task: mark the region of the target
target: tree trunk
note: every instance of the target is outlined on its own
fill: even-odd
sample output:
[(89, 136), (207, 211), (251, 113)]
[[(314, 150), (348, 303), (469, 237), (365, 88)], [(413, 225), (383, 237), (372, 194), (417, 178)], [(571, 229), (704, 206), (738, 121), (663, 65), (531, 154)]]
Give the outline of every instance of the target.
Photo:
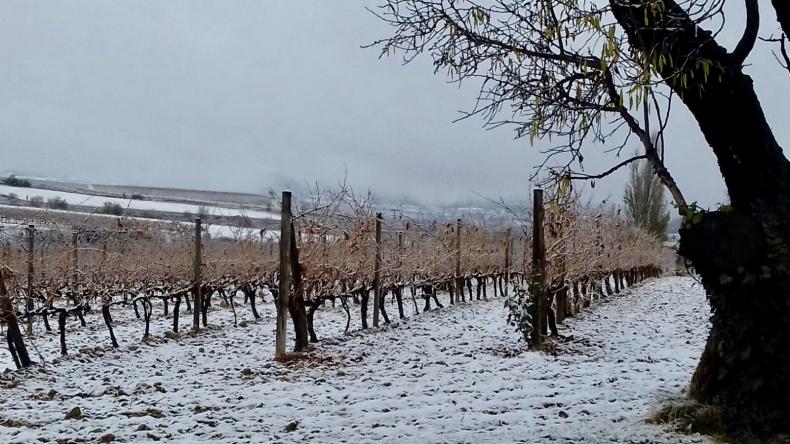
[(369, 290), (366, 288), (364, 288), (359, 291), (360, 297), (361, 313), (361, 317), (362, 329), (367, 329), (368, 325), (367, 320), (368, 310)]
[(179, 321), (180, 307), (182, 296), (181, 292), (175, 296), (175, 301), (173, 311), (173, 332), (178, 333), (179, 327)]
[(293, 296), (289, 299), (288, 309), (291, 316), (295, 334), (295, 340), (294, 351), (307, 351), (309, 346), (308, 323), (305, 307), (304, 286), (302, 279), (302, 266), (299, 260), (299, 251), (296, 245), (295, 232), (292, 224), (291, 229), (290, 255), (292, 275), (292, 279), (294, 291)]
[(201, 308), (202, 322), (204, 327), (207, 327), (207, 312), (210, 307), (211, 302), (211, 298), (213, 294), (214, 289), (203, 284), (201, 292)]
[(410, 290), (414, 308), (414, 315), (419, 314), (419, 309), (416, 300), (416, 287), (412, 286), (411, 285)]
[(31, 365), (31, 361), (22, 337), (15, 312), (5, 284), (5, 279), (3, 275), (4, 270), (0, 270), (0, 316), (6, 325), (7, 343), (11, 354), (18, 368), (27, 367)]
[(431, 289), (431, 296), (433, 299), (435, 304), (438, 309), (444, 308), (444, 307), (440, 302), (438, 299), (437, 294), (436, 288), (432, 286)]
[[(610, 1), (616, 19), (624, 27), (633, 46), (657, 55), (662, 54), (684, 62), (688, 88), (676, 81), (676, 66), (664, 66), (659, 72), (693, 114), (716, 157), (732, 203), (731, 207), (709, 213), (687, 214), (681, 232), (680, 253), (692, 261), (707, 291), (712, 311), (712, 327), (708, 342), (692, 381), (690, 393), (694, 399), (723, 407), (733, 431), (748, 431), (764, 436), (790, 432), (790, 319), (790, 226), (787, 222), (790, 212), (790, 165), (773, 135), (754, 91), (751, 78), (743, 73), (741, 63), (715, 42), (710, 32), (700, 29), (673, 0), (665, 0), (666, 12), (657, 11), (636, 0)], [(709, 79), (703, 68), (702, 61), (712, 61)], [(652, 42), (662, 42), (657, 49)]]
[(771, 434), (790, 431), (790, 353), (790, 305), (786, 296), (790, 293), (790, 280), (785, 270), (790, 270), (787, 253), (777, 255), (776, 246), (787, 246), (786, 238), (774, 245), (766, 234), (762, 223), (754, 217), (733, 213), (712, 212), (707, 214), (697, 223), (682, 230), (681, 254), (692, 259), (707, 291), (713, 314), (711, 319), (712, 327), (707, 344), (692, 380), (690, 392), (692, 397), (702, 402), (720, 405), (728, 409), (732, 424), (738, 428)]
[(67, 355), (67, 348), (65, 335), (66, 331), (65, 324), (66, 326), (67, 313), (65, 309), (58, 309), (58, 320), (60, 343), (61, 353), (62, 357)]
[[(257, 311), (255, 297), (256, 299), (256, 289), (250, 284), (246, 284), (241, 287), (241, 289), (246, 298), (250, 303), (251, 311), (253, 315), (256, 320), (261, 317)], [(275, 304), (278, 297), (275, 294)]]
[(403, 288), (399, 286), (394, 288), (394, 292), (396, 299), (399, 313), (399, 317), (400, 319), (404, 319), (405, 318), (403, 306), (402, 296), (402, 292)]
[(103, 301), (102, 307), (101, 309), (103, 318), (108, 329), (110, 336), (112, 345), (115, 349), (119, 347), (112, 327), (112, 320), (110, 310), (110, 303), (108, 299), (107, 301)]
[(568, 307), (567, 286), (563, 283), (555, 290), (556, 300), (556, 323), (562, 324), (569, 314), (568, 311)]
[(389, 324), (391, 322), (390, 321), (386, 312), (385, 303), (385, 292), (382, 291), (382, 294), (380, 295), (379, 302), (379, 311), (385, 324)]

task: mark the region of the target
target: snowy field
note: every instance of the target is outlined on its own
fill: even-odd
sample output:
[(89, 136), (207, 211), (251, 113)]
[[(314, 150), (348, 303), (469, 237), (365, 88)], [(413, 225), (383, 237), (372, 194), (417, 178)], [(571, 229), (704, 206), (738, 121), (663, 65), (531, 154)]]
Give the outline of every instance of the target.
[[(673, 277), (648, 281), (634, 289), (604, 301), (565, 325), (561, 332), (574, 338), (560, 345), (556, 355), (528, 352), (505, 324), (501, 298), (464, 304), (413, 316), (409, 297), (408, 319), (374, 331), (342, 336), (346, 316), (338, 307), (316, 313), (316, 330), (323, 339), (309, 359), (283, 364), (273, 363), (274, 317), (272, 304), (263, 305), (261, 320), (252, 322), (248, 307), (238, 307), (239, 320), (247, 323), (234, 328), (230, 309), (218, 309), (209, 314), (213, 327), (195, 336), (172, 341), (162, 337), (170, 321), (155, 307), (152, 341), (140, 343), (143, 327), (127, 310), (115, 313), (120, 350), (77, 350), (84, 347), (107, 346), (109, 338), (98, 314), (88, 316), (88, 326), (80, 329), (73, 319), (69, 324), (70, 357), (52, 364), (58, 353), (57, 336), (39, 333), (34, 344), (49, 364), (0, 376), (0, 442), (95, 442), (112, 440), (124, 442), (365, 442), (702, 443), (711, 442), (700, 436), (677, 435), (644, 420), (665, 401), (678, 396), (689, 380), (706, 339), (708, 309), (702, 289), (689, 278)], [(79, 406), (81, 419), (66, 419), (67, 413)], [(182, 327), (188, 324), (192, 316), (182, 314)], [(388, 306), (389, 315), (398, 313), (394, 306)]]
[[(55, 198), (62, 198), (70, 205), (75, 205), (93, 207), (101, 207), (107, 202), (119, 205), (124, 208), (129, 208), (137, 210), (146, 210), (177, 213), (188, 212), (194, 214), (198, 214), (201, 208), (197, 205), (174, 202), (147, 200), (126, 199), (58, 191), (43, 189), (14, 187), (0, 184), (0, 195), (16, 194), (20, 200), (28, 200), (35, 196), (41, 196), (45, 201)], [(279, 219), (279, 214), (266, 211), (212, 206), (203, 206), (209, 214), (219, 216), (245, 216), (260, 219)]]
[[(248, 228), (204, 222), (203, 229), (211, 238), (222, 239), (272, 240), (279, 240), (279, 230), (266, 229), (262, 237), (260, 228)], [(89, 213), (66, 210), (59, 210), (44, 208), (23, 207), (27, 212), (45, 220), (53, 213), (83, 216), (85, 221), (90, 220), (103, 219), (114, 223), (119, 220), (119, 216), (95, 213)], [(0, 225), (0, 233), (4, 230), (14, 230), (21, 237), (25, 237), (28, 220), (18, 219), (3, 216)], [(125, 220), (132, 220), (138, 223), (154, 225), (171, 222), (165, 219), (159, 219), (135, 217), (136, 218), (125, 218)], [(5, 208), (16, 210), (21, 207), (0, 204), (0, 215)], [(189, 222), (175, 222), (185, 227), (193, 227), (195, 223)], [(62, 229), (69, 231), (72, 227), (62, 223)]]

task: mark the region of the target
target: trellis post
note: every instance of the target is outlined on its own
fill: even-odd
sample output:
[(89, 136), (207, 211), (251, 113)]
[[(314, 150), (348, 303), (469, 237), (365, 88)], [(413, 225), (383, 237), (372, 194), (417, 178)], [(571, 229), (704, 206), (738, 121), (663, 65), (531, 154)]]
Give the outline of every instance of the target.
[(286, 358), (286, 341), (287, 319), (290, 289), (290, 248), (292, 223), (291, 222), (291, 191), (282, 191), (281, 216), (281, 224), (279, 244), (280, 248), (280, 260), (279, 281), (277, 303), (276, 342), (275, 340), (275, 360), (282, 360)]
[(373, 324), (374, 328), (379, 326), (379, 322), (381, 298), (381, 277), (380, 273), (381, 265), (381, 235), (382, 213), (376, 213), (375, 230), (375, 237), (376, 243), (375, 252), (374, 275), (374, 297)]
[(28, 315), (34, 310), (33, 288), (34, 268), (33, 262), (34, 258), (34, 235), (35, 229), (33, 224), (30, 224), (27, 229), (27, 286), (26, 309), (28, 313), (27, 324), (27, 334), (32, 336), (33, 317)]
[(545, 250), (543, 221), (544, 217), (543, 196), (543, 189), (535, 189), (533, 193), (533, 246), (532, 269), (532, 287), (531, 292), (534, 299), (535, 307), (535, 317), (533, 320), (533, 326), (532, 337), (533, 347), (539, 347), (542, 343), (542, 333), (545, 316)]
[(202, 225), (201, 218), (195, 218), (195, 252), (193, 274), (193, 292), (194, 298), (193, 305), (193, 322), (192, 329), (196, 331), (200, 329), (200, 318), (202, 311), (201, 279), (202, 257)]

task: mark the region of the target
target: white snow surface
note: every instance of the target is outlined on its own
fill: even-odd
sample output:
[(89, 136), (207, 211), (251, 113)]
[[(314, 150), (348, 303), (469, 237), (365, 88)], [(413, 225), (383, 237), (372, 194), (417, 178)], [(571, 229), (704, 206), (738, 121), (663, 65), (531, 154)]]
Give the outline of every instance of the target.
[[(249, 240), (256, 241), (261, 240), (261, 230), (257, 228), (250, 228), (210, 223), (204, 223), (203, 228), (212, 239)], [(118, 221), (121, 217), (114, 215), (81, 212), (43, 208), (21, 207), (30, 212), (37, 213), (42, 217), (46, 217), (48, 213), (56, 213), (78, 215), (84, 216), (86, 220), (90, 218), (107, 219)], [(26, 231), (24, 231), (28, 224), (27, 220), (8, 218), (3, 218), (4, 222), (0, 222), (0, 231), (4, 229), (18, 229), (20, 235), (25, 235)], [(131, 218), (126, 217), (122, 218), (140, 223), (147, 223), (158, 224), (171, 222), (165, 219), (143, 218), (139, 217)], [(278, 240), (280, 231), (267, 229), (263, 233), (263, 240)], [(0, 211), (5, 208), (14, 209), (20, 209), (16, 206), (0, 204)], [(177, 222), (184, 226), (194, 226), (194, 222)], [(62, 229), (73, 228), (64, 224)]]
[[(112, 350), (100, 314), (88, 314), (86, 327), (71, 319), (68, 326), (69, 357), (52, 362), (59, 352), (57, 334), (36, 333), (35, 345), (48, 364), (0, 376), (0, 442), (96, 442), (109, 433), (119, 442), (316, 442), (583, 443), (710, 443), (707, 437), (679, 434), (645, 421), (658, 407), (678, 397), (690, 379), (707, 337), (709, 311), (702, 288), (686, 276), (651, 280), (597, 303), (561, 328), (561, 333), (574, 338), (560, 345), (556, 355), (526, 351), (517, 334), (506, 326), (501, 297), (454, 305), (413, 316), (411, 297), (406, 298), (407, 318), (376, 330), (358, 331), (358, 307), (352, 306), (352, 334), (343, 337), (345, 314), (339, 307), (322, 309), (316, 313), (316, 331), (322, 339), (308, 358), (284, 364), (272, 362), (274, 343), (274, 309), (270, 303), (259, 308), (263, 318), (254, 322), (248, 306), (237, 305), (238, 317), (249, 324), (234, 328), (231, 310), (218, 308), (209, 313), (210, 328), (172, 341), (162, 337), (171, 322), (155, 304), (151, 341), (140, 343), (143, 327), (130, 308), (116, 308), (113, 315), (120, 349)], [(105, 351), (95, 354), (78, 352), (78, 347), (104, 345)], [(65, 419), (66, 412), (79, 405), (83, 419)], [(189, 328), (191, 315), (181, 311), (181, 331)], [(387, 304), (388, 315), (397, 318), (397, 307)]]
[[(7, 195), (13, 193), (20, 199), (27, 200), (35, 196), (40, 196), (46, 201), (53, 198), (60, 198), (65, 200), (68, 204), (93, 207), (101, 207), (107, 202), (120, 205), (124, 208), (129, 208), (137, 210), (147, 210), (177, 213), (189, 212), (193, 214), (198, 214), (200, 210), (200, 205), (152, 200), (139, 200), (100, 196), (42, 189), (14, 187), (0, 184), (0, 194)], [(245, 216), (253, 218), (279, 220), (279, 214), (260, 210), (233, 208), (206, 205), (202, 207), (211, 215), (224, 216)]]

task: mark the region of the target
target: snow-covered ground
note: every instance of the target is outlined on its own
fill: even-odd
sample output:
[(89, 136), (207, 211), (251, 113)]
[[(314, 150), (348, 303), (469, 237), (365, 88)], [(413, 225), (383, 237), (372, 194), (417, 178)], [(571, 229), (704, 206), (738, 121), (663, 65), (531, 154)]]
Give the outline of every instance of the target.
[[(203, 228), (211, 238), (220, 239), (243, 240), (279, 240), (279, 230), (265, 229), (262, 238), (260, 228), (249, 228), (210, 223), (204, 223)], [(77, 215), (84, 216), (84, 220), (97, 219), (111, 220), (113, 223), (119, 221), (119, 216), (95, 213), (78, 212), (67, 210), (58, 210), (46, 208), (35, 208), (25, 207), (26, 211), (45, 220), (50, 213)], [(16, 230), (20, 236), (26, 236), (27, 220), (3, 217), (0, 222), (0, 233), (4, 230)], [(136, 218), (124, 218), (143, 224), (147, 223), (154, 224), (159, 224), (167, 221), (163, 219), (159, 219), (135, 217)], [(0, 204), (0, 214), (4, 208), (15, 209), (20, 207)], [(194, 226), (192, 222), (176, 222), (184, 226)], [(72, 229), (64, 224), (61, 228)]]
[[(20, 200), (29, 200), (35, 196), (40, 196), (46, 201), (53, 198), (60, 198), (65, 200), (68, 204), (92, 207), (101, 207), (107, 202), (120, 205), (124, 208), (129, 208), (137, 210), (146, 210), (179, 213), (187, 212), (198, 215), (201, 206), (190, 204), (149, 200), (141, 200), (117, 198), (42, 189), (14, 187), (0, 184), (0, 194), (4, 195), (15, 194)], [(209, 214), (220, 216), (244, 216), (261, 219), (279, 219), (279, 214), (265, 211), (257, 210), (211, 206), (203, 206)]]
[[(217, 327), (177, 341), (162, 338), (168, 322), (155, 308), (154, 341), (141, 344), (142, 323), (122, 312), (115, 313), (120, 350), (76, 354), (77, 348), (109, 343), (99, 316), (91, 315), (85, 328), (70, 320), (69, 347), (75, 353), (58, 363), (0, 376), (0, 442), (53, 442), (59, 439), (95, 442), (111, 434), (116, 441), (225, 442), (591, 442), (646, 443), (710, 442), (704, 437), (675, 434), (645, 421), (651, 412), (668, 399), (678, 396), (690, 378), (708, 331), (708, 309), (702, 289), (689, 278), (671, 277), (647, 282), (624, 294), (604, 301), (565, 325), (562, 333), (576, 338), (559, 346), (557, 356), (525, 351), (516, 334), (505, 326), (502, 299), (462, 304), (413, 316), (409, 299), (407, 319), (379, 330), (342, 336), (346, 316), (337, 308), (317, 312), (316, 330), (323, 339), (309, 359), (280, 364), (272, 362), (274, 335), (273, 308), (269, 303), (262, 308), (263, 319), (252, 323), (248, 307), (237, 308), (246, 326), (233, 327), (230, 310), (214, 310), (210, 319)], [(35, 342), (41, 354), (50, 359), (58, 353), (57, 337), (40, 334)], [(64, 419), (72, 408), (80, 406), (82, 419)], [(188, 325), (190, 316), (182, 314), (182, 325)], [(351, 329), (359, 328), (355, 318)]]

